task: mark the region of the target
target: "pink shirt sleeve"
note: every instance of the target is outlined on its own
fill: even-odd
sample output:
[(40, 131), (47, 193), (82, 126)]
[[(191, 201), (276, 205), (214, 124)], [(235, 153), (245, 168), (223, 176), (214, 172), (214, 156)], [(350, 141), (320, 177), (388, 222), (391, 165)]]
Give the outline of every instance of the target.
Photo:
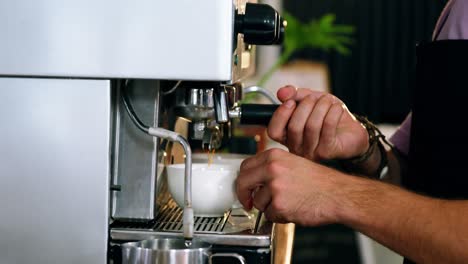
[(433, 39), (441, 40), (454, 39), (468, 39), (468, 0), (449, 0), (441, 14), (434, 30)]
[(410, 138), (411, 132), (411, 113), (410, 113), (392, 136), (391, 136), (389, 140), (394, 146), (396, 148), (401, 152), (406, 155), (410, 154), (409, 153)]

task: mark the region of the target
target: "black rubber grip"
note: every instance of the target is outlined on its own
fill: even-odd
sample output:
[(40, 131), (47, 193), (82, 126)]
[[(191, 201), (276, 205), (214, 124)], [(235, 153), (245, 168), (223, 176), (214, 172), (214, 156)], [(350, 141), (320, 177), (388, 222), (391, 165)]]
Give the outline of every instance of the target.
[(248, 125), (255, 125), (268, 126), (268, 125), (273, 114), (277, 109), (280, 105), (264, 104), (243, 104), (239, 107), (241, 107), (241, 112), (240, 123)]

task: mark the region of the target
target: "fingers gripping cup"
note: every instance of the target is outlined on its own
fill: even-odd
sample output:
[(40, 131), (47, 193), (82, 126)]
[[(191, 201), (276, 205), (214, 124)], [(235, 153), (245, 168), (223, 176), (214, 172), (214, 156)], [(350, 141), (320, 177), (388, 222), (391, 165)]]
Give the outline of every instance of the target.
[[(225, 212), (232, 208), (237, 200), (235, 189), (235, 182), (239, 172), (239, 167), (232, 164), (215, 164), (199, 163), (192, 165), (192, 205), (195, 216), (206, 217), (216, 217), (223, 216)], [(167, 165), (168, 186), (171, 194), (177, 204), (182, 208), (184, 203), (184, 164)]]

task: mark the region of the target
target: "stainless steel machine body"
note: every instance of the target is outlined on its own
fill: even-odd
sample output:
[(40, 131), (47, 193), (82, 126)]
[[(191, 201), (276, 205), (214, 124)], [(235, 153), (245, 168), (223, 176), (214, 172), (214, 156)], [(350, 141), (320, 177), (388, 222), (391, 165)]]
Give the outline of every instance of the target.
[[(169, 197), (163, 181), (164, 143), (160, 140), (141, 133), (130, 120), (120, 99), (125, 79), (133, 82), (128, 92), (138, 116), (149, 126), (172, 128), (174, 115), (168, 113), (175, 108), (164, 101), (171, 96), (162, 88), (180, 81), (190, 81), (192, 88), (215, 93), (202, 102), (214, 115), (199, 120), (205, 127), (198, 137), (207, 137), (215, 127), (230, 125), (225, 113), (231, 107), (228, 90), (253, 71), (255, 50), (254, 44), (273, 44), (279, 41), (278, 17), (273, 14), (273, 31), (260, 27), (258, 31), (248, 31), (258, 27), (257, 21), (246, 18), (246, 0), (167, 1), (163, 0), (92, 0), (35, 0), (0, 1), (0, 150), (0, 264), (31, 263), (39, 264), (60, 263), (119, 263), (112, 250), (124, 241), (136, 241), (158, 236), (180, 236), (180, 210)], [(267, 223), (258, 235), (250, 232), (255, 219), (245, 213), (232, 211), (221, 219), (197, 219), (196, 236), (216, 245), (247, 247), (270, 251), (273, 227)], [(252, 38), (248, 45), (243, 38)], [(273, 36), (265, 38), (265, 32)]]
[(231, 80), (232, 70), (234, 7), (232, 0), (175, 1), (157, 0), (70, 0), (66, 1), (54, 0), (17, 0), (13, 1), (0, 1), (0, 31), (2, 35), (0, 46), (0, 74), (8, 76), (34, 76), (94, 78), (126, 78), (180, 80), (201, 80), (224, 81)]
[(111, 86), (109, 80), (77, 80), (21, 78), (0, 78), (0, 120), (1, 124), (0, 135), (0, 263), (5, 264), (30, 263), (106, 263), (108, 242), (110, 165), (111, 135)]

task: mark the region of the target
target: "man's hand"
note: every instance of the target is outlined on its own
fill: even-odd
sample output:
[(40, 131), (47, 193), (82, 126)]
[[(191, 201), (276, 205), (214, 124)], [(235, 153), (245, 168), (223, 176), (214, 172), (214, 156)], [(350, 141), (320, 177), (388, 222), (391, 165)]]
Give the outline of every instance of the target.
[(277, 94), (278, 97), (283, 103), (273, 115), (268, 128), (268, 135), (274, 140), (287, 146), (290, 152), (314, 161), (330, 159), (344, 159), (358, 156), (366, 152), (369, 146), (367, 130), (354, 117), (348, 110), (343, 102), (333, 95), (308, 89), (297, 89), (292, 86), (287, 86), (280, 89)]
[(245, 208), (250, 209), (254, 206), (261, 211), (265, 211), (265, 216), (271, 221), (283, 223), (288, 222), (298, 223), (302, 225), (316, 225), (336, 222), (335, 216), (338, 207), (336, 203), (336, 192), (340, 190), (334, 184), (341, 173), (285, 151), (278, 149), (272, 149), (247, 159), (242, 163), (239, 176), (237, 180), (237, 192), (239, 200)]
[(253, 205), (264, 213), (269, 220), (282, 223), (291, 222), (307, 226), (335, 223), (343, 224), (368, 236), (398, 253), (413, 260), (417, 263), (468, 263), (468, 229), (465, 224), (468, 217), (468, 200), (443, 200), (426, 197), (406, 191), (395, 186), (372, 180), (353, 176), (320, 165), (282, 150), (272, 149), (245, 160), (242, 164), (240, 174), (237, 181), (237, 193), (240, 202), (249, 210)]

